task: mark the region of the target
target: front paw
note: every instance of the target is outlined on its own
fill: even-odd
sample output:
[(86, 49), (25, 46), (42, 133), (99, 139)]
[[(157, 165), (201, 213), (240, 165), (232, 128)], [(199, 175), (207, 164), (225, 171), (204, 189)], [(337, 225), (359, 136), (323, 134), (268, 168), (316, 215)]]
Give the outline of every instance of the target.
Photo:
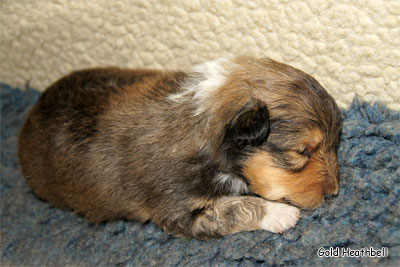
[(268, 201), (264, 203), (266, 214), (261, 222), (261, 228), (268, 231), (275, 233), (280, 233), (291, 228), (295, 226), (300, 217), (300, 212), (298, 208), (285, 204)]

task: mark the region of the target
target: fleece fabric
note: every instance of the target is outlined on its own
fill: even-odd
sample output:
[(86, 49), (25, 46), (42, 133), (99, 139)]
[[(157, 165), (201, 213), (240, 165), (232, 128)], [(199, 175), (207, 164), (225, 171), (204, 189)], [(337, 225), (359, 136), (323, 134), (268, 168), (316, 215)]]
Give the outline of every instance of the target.
[(1, 0), (0, 5), (0, 81), (22, 88), (28, 79), (33, 87), (42, 91), (53, 82), (73, 70), (89, 67), (116, 65), (121, 67), (189, 70), (192, 65), (222, 57), (244, 55), (259, 57), (269, 57), (297, 67), (313, 75), (334, 97), (340, 106), (348, 108), (355, 94), (371, 103), (379, 101), (392, 109), (400, 110), (400, 0), (314, 0), (300, 1), (278, 0), (184, 0), (177, 1), (157, 0), (98, 0), (94, 1), (46, 0)]

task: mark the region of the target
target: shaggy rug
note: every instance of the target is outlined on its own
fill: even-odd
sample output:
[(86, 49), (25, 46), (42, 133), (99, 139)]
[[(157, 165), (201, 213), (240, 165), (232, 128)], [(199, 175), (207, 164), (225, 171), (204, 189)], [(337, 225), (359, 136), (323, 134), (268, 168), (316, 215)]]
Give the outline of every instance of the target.
[[(28, 110), (38, 100), (39, 92), (30, 88), (22, 90), (1, 83), (1, 243), (0, 247), (1, 265), (57, 266), (68, 265), (111, 266), (251, 266), (262, 265), (325, 265), (348, 266), (361, 265), (400, 266), (400, 113), (392, 111), (381, 105), (364, 103), (355, 98), (350, 108), (343, 111), (344, 124), (339, 151), (341, 186), (339, 196), (326, 202), (315, 211), (302, 211), (302, 218), (295, 228), (281, 235), (262, 231), (241, 233), (205, 242), (191, 239), (171, 237), (152, 223), (142, 224), (132, 221), (123, 221), (94, 225), (68, 211), (57, 209), (35, 197), (27, 186), (21, 174), (16, 155), (18, 131)], [(385, 246), (389, 255), (385, 257), (350, 257), (342, 253), (337, 257), (320, 257), (317, 252), (330, 249), (341, 252), (366, 248), (380, 249)]]

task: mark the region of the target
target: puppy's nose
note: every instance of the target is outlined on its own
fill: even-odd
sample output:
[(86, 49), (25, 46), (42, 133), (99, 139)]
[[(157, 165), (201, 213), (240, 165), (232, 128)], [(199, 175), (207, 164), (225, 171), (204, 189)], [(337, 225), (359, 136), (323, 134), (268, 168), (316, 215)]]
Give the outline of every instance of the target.
[(337, 156), (335, 152), (330, 152), (332, 153), (328, 153), (328, 155), (326, 159), (327, 173), (326, 179), (327, 183), (325, 184), (326, 188), (325, 188), (324, 192), (326, 195), (335, 196), (338, 194), (339, 190), (339, 180), (340, 178), (338, 161), (337, 160)]
[(335, 185), (325, 189), (324, 196), (329, 197), (327, 198), (331, 197), (334, 197), (338, 195), (339, 187), (336, 183)]
[(336, 193), (328, 194), (327, 193), (324, 197), (325, 200), (328, 200), (334, 198), (338, 195), (337, 191)]
[(339, 189), (339, 177), (336, 173), (336, 175), (328, 176), (325, 177), (325, 182), (323, 186), (324, 188), (323, 193), (324, 191), (324, 195), (329, 196), (334, 196), (338, 195)]
[(335, 189), (329, 192), (324, 195), (325, 200), (331, 199), (337, 196), (338, 194), (339, 188), (338, 185)]
[(337, 196), (339, 191), (339, 186), (336, 186), (335, 190), (328, 195), (334, 196)]

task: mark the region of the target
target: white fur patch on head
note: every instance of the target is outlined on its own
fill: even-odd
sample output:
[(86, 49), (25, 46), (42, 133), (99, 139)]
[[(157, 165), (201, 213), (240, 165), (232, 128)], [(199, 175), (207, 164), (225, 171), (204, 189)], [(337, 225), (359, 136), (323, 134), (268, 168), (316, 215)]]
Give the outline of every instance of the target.
[(218, 60), (211, 61), (195, 66), (192, 71), (192, 75), (186, 84), (183, 84), (183, 91), (169, 96), (170, 100), (178, 102), (187, 99), (187, 97), (191, 97), (198, 102), (198, 109), (196, 113), (197, 115), (204, 111), (202, 107), (204, 102), (213, 96), (213, 93), (225, 83), (227, 79), (228, 71), (224, 67), (232, 60), (228, 59), (216, 59)]
[(193, 84), (191, 88), (187, 88), (190, 90), (194, 90), (195, 96), (199, 100), (208, 98), (208, 97), (212, 96), (212, 92), (213, 92), (224, 84), (226, 80), (227, 71), (224, 69), (223, 64), (229, 61), (226, 59), (218, 59), (218, 60), (207, 62), (203, 64), (195, 66), (193, 70), (194, 72), (199, 73), (201, 77), (197, 84)]
[(217, 176), (217, 182), (220, 184), (225, 185), (230, 187), (232, 192), (234, 195), (238, 195), (249, 192), (249, 189), (246, 183), (241, 179), (233, 175), (226, 173), (219, 173)]

